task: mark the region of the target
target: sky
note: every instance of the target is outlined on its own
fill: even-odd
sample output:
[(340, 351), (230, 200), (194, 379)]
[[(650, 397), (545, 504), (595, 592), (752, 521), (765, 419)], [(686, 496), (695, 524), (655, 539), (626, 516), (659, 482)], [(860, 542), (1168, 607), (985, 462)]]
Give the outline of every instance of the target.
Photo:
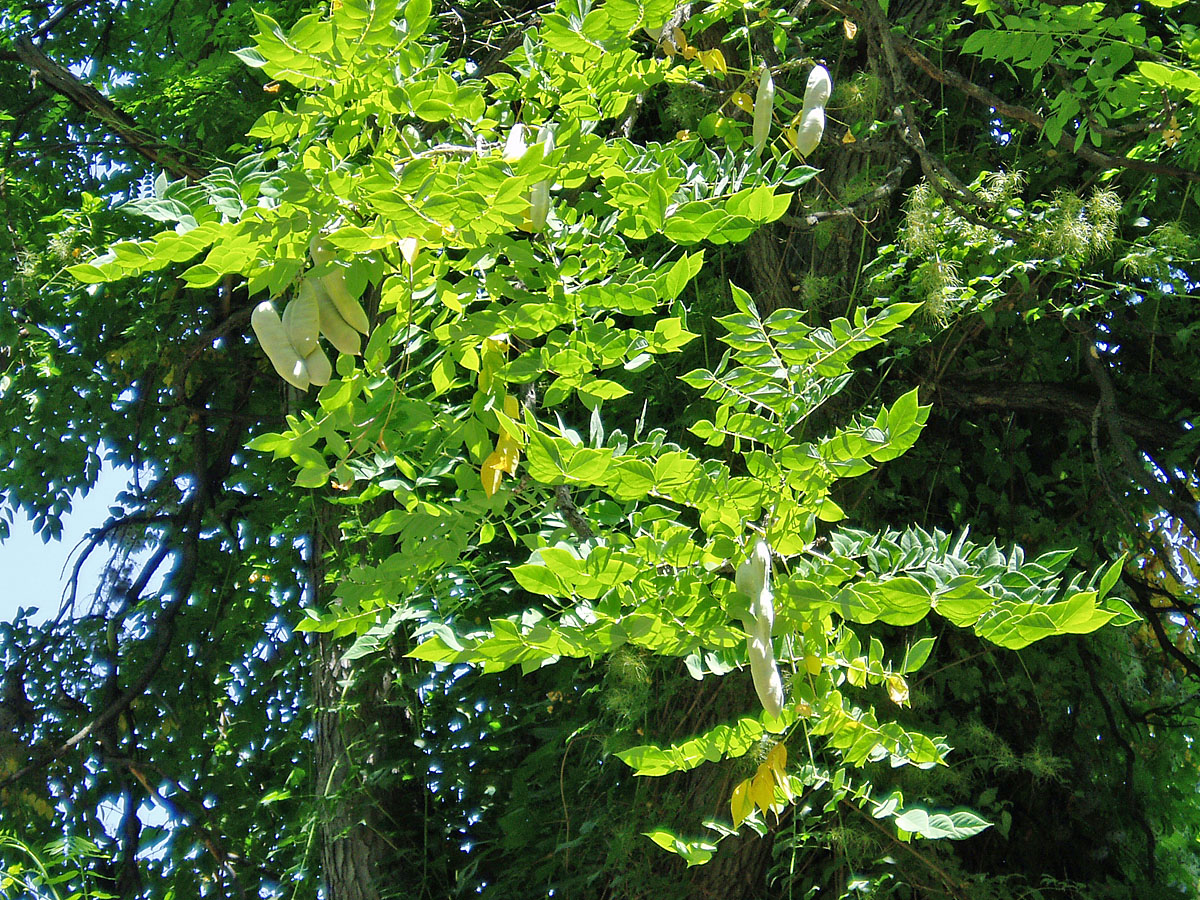
[[(118, 493), (126, 489), (130, 470), (113, 468), (105, 463), (96, 485), (86, 497), (76, 496), (72, 511), (63, 517), (62, 540), (45, 543), (34, 532), (30, 521), (20, 516), (11, 524), (11, 536), (0, 545), (0, 621), (12, 621), (20, 607), (38, 607), (34, 621), (44, 621), (56, 615), (79, 544), (89, 530), (103, 524), (109, 516), (109, 509)], [(77, 611), (86, 611), (109, 554), (102, 546), (92, 553), (81, 574)]]

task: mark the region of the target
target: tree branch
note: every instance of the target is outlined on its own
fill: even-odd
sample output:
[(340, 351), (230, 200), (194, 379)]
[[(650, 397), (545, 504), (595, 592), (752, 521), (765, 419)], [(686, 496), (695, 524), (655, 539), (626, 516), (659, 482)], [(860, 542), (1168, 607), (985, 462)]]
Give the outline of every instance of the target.
[[(1005, 102), (985, 88), (969, 80), (953, 70), (940, 68), (904, 39), (890, 33), (886, 39), (930, 77), (941, 83), (954, 88), (988, 107), (1003, 117), (1027, 123), (1044, 132), (1046, 119), (1030, 109)], [(1086, 142), (1075, 149), (1075, 135), (1064, 129), (1055, 147), (1061, 151), (1071, 152), (1090, 163), (1108, 168), (1123, 168), (1200, 182), (1200, 173), (1170, 165), (1106, 154)]]
[(15, 56), (29, 67), (38, 79), (69, 100), (86, 113), (93, 115), (104, 125), (123, 140), (135, 152), (177, 176), (197, 180), (207, 174), (205, 169), (188, 162), (173, 151), (165, 150), (161, 141), (146, 133), (133, 118), (120, 110), (97, 90), (83, 82), (66, 69), (51, 60), (25, 35), (15, 41)]
[(883, 182), (868, 194), (845, 206), (837, 209), (815, 211), (798, 216), (784, 215), (778, 220), (783, 224), (793, 227), (814, 227), (824, 220), (852, 217), (857, 218), (875, 204), (888, 198), (898, 190), (904, 174), (911, 168), (913, 161), (911, 156), (902, 156), (899, 162), (887, 174)]
[(1200, 539), (1200, 517), (1194, 507), (1194, 501), (1179, 503), (1168, 488), (1147, 471), (1145, 465), (1130, 448), (1129, 440), (1122, 427), (1120, 411), (1115, 398), (1115, 391), (1105, 365), (1100, 358), (1094, 340), (1087, 338), (1088, 344), (1083, 354), (1088, 369), (1099, 389), (1101, 410), (1113, 445), (1129, 477), (1145, 490), (1154, 503), (1161, 509), (1170, 513), (1180, 519), (1196, 537)]
[[(997, 383), (969, 381), (947, 381), (928, 386), (934, 403), (942, 408), (989, 411), (1029, 411), (1086, 420), (1090, 418), (1098, 402), (1097, 396), (1064, 384), (1039, 382)], [(1187, 432), (1172, 423), (1118, 409), (1116, 415), (1122, 430), (1140, 444), (1158, 448), (1171, 446)]]

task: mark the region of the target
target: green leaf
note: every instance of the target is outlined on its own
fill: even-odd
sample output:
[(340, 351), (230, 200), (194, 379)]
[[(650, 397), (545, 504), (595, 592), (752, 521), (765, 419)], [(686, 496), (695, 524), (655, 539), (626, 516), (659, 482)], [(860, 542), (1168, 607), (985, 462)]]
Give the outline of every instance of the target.
[(404, 17), (410, 39), (414, 39), (423, 35), (427, 29), (432, 8), (432, 0), (406, 0), (404, 7)]
[(922, 806), (911, 806), (895, 817), (896, 826), (906, 831), (930, 839), (940, 839), (963, 840), (981, 832), (992, 825), (969, 809), (959, 808), (949, 811), (932, 811)]
[(901, 668), (902, 672), (907, 674), (919, 670), (929, 658), (936, 639), (927, 636), (919, 639), (907, 648)]

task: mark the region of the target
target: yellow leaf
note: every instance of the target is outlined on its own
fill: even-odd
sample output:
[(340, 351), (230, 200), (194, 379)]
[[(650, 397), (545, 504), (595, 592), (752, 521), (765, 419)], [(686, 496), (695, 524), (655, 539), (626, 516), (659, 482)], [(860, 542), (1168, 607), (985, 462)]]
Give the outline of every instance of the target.
[(790, 781), (786, 773), (787, 753), (784, 743), (777, 743), (768, 754), (765, 763), (770, 769), (774, 777), (774, 782), (783, 792), (790, 801), (794, 797)]
[(681, 49), (681, 55), (687, 60), (692, 60), (696, 58), (699, 52), (695, 47), (688, 46)]
[(698, 57), (706, 70), (711, 73), (718, 73), (724, 75), (728, 73), (727, 65), (723, 54), (719, 48), (699, 51)]
[(749, 95), (741, 91), (737, 91), (732, 94), (731, 101), (739, 108), (749, 114), (753, 114), (753, 102)]
[(500, 467), (500, 457), (498, 452), (493, 452), (484, 462), (481, 468), (481, 481), (486, 496), (491, 498), (498, 489), (503, 478), (503, 471)]
[(746, 779), (735, 787), (733, 793), (731, 801), (731, 810), (734, 826), (739, 827), (746, 818), (753, 812), (754, 804), (750, 794), (750, 780)]
[(858, 30), (858, 26), (848, 18), (844, 18), (843, 22), (843, 26), (846, 39), (852, 41), (855, 39)]
[(680, 27), (674, 27), (671, 33), (672, 40), (677, 48), (682, 51), (689, 46), (686, 36)]
[(845, 134), (842, 139), (842, 144), (848, 144), (855, 143), (856, 139), (851, 131), (848, 128)]
[(755, 804), (765, 812), (771, 809), (774, 804), (775, 790), (775, 778), (770, 768), (764, 763), (759, 766), (751, 782), (749, 793)]
[(1177, 118), (1173, 115), (1169, 123), (1168, 128), (1162, 132), (1164, 141), (1168, 148), (1173, 148), (1182, 137), (1182, 132), (1178, 125)]
[(518, 398), (512, 395), (505, 394), (503, 407), (505, 416), (515, 421), (520, 418), (521, 407)]
[(786, 771), (787, 755), (786, 746), (782, 743), (777, 743), (768, 754), (766, 758), (766, 765), (781, 774)]
[(900, 674), (889, 674), (886, 679), (886, 686), (890, 699), (899, 706), (906, 706), (909, 702), (909, 687), (905, 679)]
[(487, 392), (491, 390), (494, 373), (507, 362), (508, 348), (508, 334), (498, 334), (484, 340), (481, 345), (478, 382), (480, 391)]
[(504, 432), (498, 440), (494, 453), (489, 456), (488, 460), (493, 460), (496, 468), (510, 475), (514, 475), (520, 456), (520, 447), (511, 436)]

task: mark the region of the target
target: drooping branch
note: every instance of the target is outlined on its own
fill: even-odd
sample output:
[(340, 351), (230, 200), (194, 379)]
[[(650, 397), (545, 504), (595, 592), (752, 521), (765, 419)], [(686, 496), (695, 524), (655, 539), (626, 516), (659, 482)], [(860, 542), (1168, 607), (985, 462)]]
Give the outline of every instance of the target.
[(131, 685), (89, 722), (61, 743), (41, 750), (23, 767), (0, 780), (0, 788), (17, 781), (64, 755), (111, 723), (139, 697), (143, 694), (161, 667), (168, 653), (173, 647), (175, 620), (188, 599), (195, 576), (197, 563), (199, 521), (186, 525), (181, 543), (182, 552), (180, 561), (169, 578), (170, 601), (161, 610), (154, 623), (155, 649)]

